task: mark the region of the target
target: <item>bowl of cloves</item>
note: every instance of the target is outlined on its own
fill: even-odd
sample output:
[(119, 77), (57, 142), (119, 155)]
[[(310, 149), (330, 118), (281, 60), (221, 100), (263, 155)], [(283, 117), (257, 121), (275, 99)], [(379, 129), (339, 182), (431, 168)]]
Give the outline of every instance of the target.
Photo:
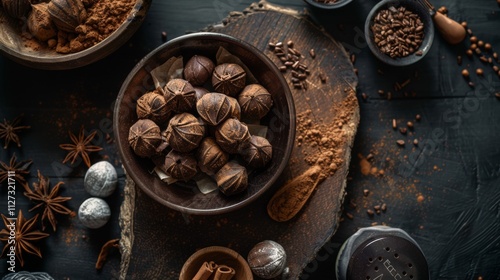
[(141, 24), (151, 4), (151, 0), (120, 0), (116, 1), (98, 0), (2, 0), (0, 7), (0, 53), (16, 62), (29, 67), (41, 69), (56, 70), (70, 69), (84, 66), (100, 60), (113, 52), (125, 43), (135, 32)]
[(370, 49), (375, 56), (384, 63), (395, 66), (406, 66), (415, 63), (423, 58), (431, 48), (434, 37), (434, 27), (432, 19), (428, 9), (421, 5), (419, 1), (403, 0), (382, 0), (374, 6), (368, 15), (365, 24), (365, 38)]
[(122, 85), (116, 101), (114, 115), (114, 131), (121, 158), (127, 173), (145, 193), (165, 206), (184, 213), (207, 215), (226, 213), (243, 207), (254, 201), (275, 183), (288, 163), (293, 146), (295, 134), (295, 112), (292, 95), (286, 81), (274, 63), (257, 48), (239, 39), (219, 33), (200, 32), (186, 35), (173, 39), (157, 48), (141, 60), (130, 73)]

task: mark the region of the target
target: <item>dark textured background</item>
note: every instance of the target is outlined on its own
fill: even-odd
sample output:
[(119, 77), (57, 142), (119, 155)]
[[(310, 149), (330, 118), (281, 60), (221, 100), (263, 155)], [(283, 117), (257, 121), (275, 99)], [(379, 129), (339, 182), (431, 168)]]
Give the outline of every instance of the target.
[[(500, 78), (476, 57), (469, 59), (464, 54), (468, 43), (450, 46), (443, 42), (437, 33), (430, 53), (419, 64), (404, 68), (392, 68), (379, 63), (369, 51), (363, 38), (363, 27), (366, 15), (377, 0), (356, 1), (337, 11), (325, 12), (312, 10), (311, 15), (351, 52), (356, 54), (355, 67), (359, 69), (358, 97), (365, 92), (368, 96), (366, 103), (360, 99), (361, 121), (354, 147), (345, 208), (354, 218), (345, 218), (336, 234), (305, 270), (302, 279), (334, 279), (334, 261), (340, 244), (358, 229), (376, 222), (404, 229), (413, 236), (422, 247), (430, 264), (432, 279), (476, 279), (480, 274), (485, 279), (500, 279), (500, 101), (493, 96), (500, 90)], [(141, 28), (127, 44), (102, 61), (79, 69), (64, 71), (41, 71), (20, 66), (4, 58), (0, 57), (0, 119), (11, 119), (24, 113), (24, 123), (33, 127), (21, 134), (23, 147), (0, 151), (0, 160), (7, 162), (13, 152), (21, 159), (33, 158), (30, 181), (34, 181), (37, 169), (51, 178), (52, 185), (59, 181), (65, 181), (61, 194), (74, 197), (67, 205), (75, 211), (88, 196), (83, 189), (84, 164), (78, 163), (72, 166), (60, 164), (66, 153), (57, 146), (68, 141), (67, 130), (77, 132), (82, 124), (88, 130), (98, 130), (105, 151), (92, 155), (93, 162), (106, 157), (119, 169), (120, 190), (107, 200), (113, 208), (111, 223), (99, 230), (86, 230), (75, 219), (61, 217), (57, 232), (41, 244), (44, 259), (28, 258), (26, 269), (32, 271), (47, 271), (57, 279), (112, 279), (118, 276), (120, 256), (115, 249), (101, 272), (95, 272), (94, 265), (100, 248), (107, 240), (119, 237), (118, 217), (124, 183), (124, 177), (114, 145), (105, 143), (102, 137), (111, 131), (110, 123), (113, 102), (125, 77), (138, 60), (162, 43), (161, 32), (166, 31), (170, 39), (222, 20), (231, 11), (242, 10), (252, 2), (223, 0), (191, 1), (154, 1), (150, 11)], [(495, 0), (467, 1), (450, 1), (434, 1), (435, 6), (447, 5), (450, 16), (459, 21), (465, 20), (479, 38), (492, 44), (495, 50), (500, 50), (500, 9)], [(400, 124), (413, 119), (417, 113), (423, 115), (411, 134), (404, 136), (391, 129), (391, 119), (396, 118)], [(367, 156), (373, 153), (372, 166), (385, 171), (383, 176), (365, 175), (361, 173), (359, 156)], [(472, 71), (481, 66), (485, 71), (484, 77), (471, 76), (477, 86), (470, 88), (459, 73), (466, 67)], [(366, 213), (366, 209), (384, 202), (388, 205), (387, 211), (371, 218)], [(405, 148), (396, 147), (395, 140), (419, 138), (420, 146), (414, 147), (408, 143)], [(300, 9), (307, 7), (303, 1), (271, 1)], [(18, 191), (16, 207), (28, 210), (30, 204)], [(401, 92), (394, 92), (393, 84), (411, 78), (410, 84)], [(380, 89), (393, 92), (392, 100), (381, 97), (376, 93)], [(0, 193), (0, 209), (6, 209), (6, 187)], [(456, 64), (456, 55), (464, 56), (462, 67)], [(0, 271), (5, 272), (7, 265), (0, 259)], [(365, 198), (362, 189), (370, 189), (370, 194)], [(419, 195), (423, 196), (423, 202), (416, 201)], [(348, 204), (352, 199), (357, 207)]]

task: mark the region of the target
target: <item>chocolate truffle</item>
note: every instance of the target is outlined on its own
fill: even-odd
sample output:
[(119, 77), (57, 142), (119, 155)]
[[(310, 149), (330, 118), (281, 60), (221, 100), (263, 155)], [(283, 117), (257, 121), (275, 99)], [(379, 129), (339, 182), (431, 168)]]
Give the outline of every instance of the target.
[(235, 96), (245, 87), (246, 81), (246, 72), (242, 67), (237, 64), (231, 63), (225, 63), (219, 65), (215, 67), (212, 77), (212, 84), (215, 90), (230, 96)]
[(267, 279), (272, 279), (277, 277), (282, 274), (285, 268), (286, 264), (287, 255), (283, 247), (278, 243), (274, 241), (270, 240), (264, 240), (264, 241), (257, 243), (250, 251), (247, 257), (248, 263), (253, 273), (260, 278)]
[(105, 225), (109, 220), (111, 216), (111, 211), (109, 206), (106, 201), (100, 198), (92, 197), (84, 201), (80, 206), (78, 212), (78, 218), (83, 225), (88, 228), (92, 229), (96, 229), (101, 227)]
[(197, 162), (195, 158), (190, 154), (180, 153), (176, 151), (172, 150), (167, 155), (165, 158), (165, 162), (163, 168), (166, 173), (175, 179), (179, 180), (188, 181), (194, 177), (197, 173)]
[(205, 133), (205, 128), (196, 117), (191, 114), (187, 113), (181, 113), (173, 116), (170, 120), (167, 128), (164, 135), (171, 148), (177, 151), (182, 152), (189, 152), (196, 148), (199, 144), (203, 138)]
[(173, 111), (178, 113), (190, 111), (194, 107), (196, 103), (196, 98), (195, 91), (192, 85), (187, 81), (183, 79), (172, 79), (165, 85), (164, 90), (164, 94), (165, 100), (170, 108), (171, 107)]
[(247, 125), (234, 118), (229, 118), (218, 126), (215, 132), (215, 137), (216, 141), (223, 150), (231, 154), (234, 154), (239, 152), (240, 147), (250, 140), (250, 134)]
[(238, 97), (238, 101), (240, 105), (243, 117), (250, 119), (259, 119), (265, 116), (269, 111), (273, 103), (271, 95), (264, 87), (258, 84), (250, 84), (245, 87)]
[(213, 126), (217, 125), (229, 117), (230, 113), (231, 105), (230, 101), (226, 95), (219, 93), (207, 93), (197, 102), (196, 107), (198, 113), (203, 120), (208, 124)]
[(230, 117), (235, 118), (239, 120), (241, 117), (241, 108), (236, 98), (230, 97), (228, 95), (228, 98), (230, 102)]
[(139, 119), (149, 119), (153, 121), (158, 125), (162, 125), (167, 121), (170, 116), (170, 111), (165, 100), (164, 96), (157, 91), (150, 91), (141, 96), (137, 101), (136, 112)]
[(214, 69), (214, 63), (208, 58), (204, 56), (199, 55), (195, 55), (189, 59), (184, 68), (183, 75), (184, 73), (184, 78), (188, 81), (193, 85), (198, 86), (203, 85), (211, 76)]
[(272, 146), (266, 138), (259, 136), (252, 135), (250, 139), (240, 150), (241, 155), (243, 159), (246, 163), (248, 167), (254, 168), (258, 168), (263, 167), (271, 160), (272, 156)]
[(152, 120), (146, 119), (140, 119), (130, 127), (128, 139), (129, 143), (135, 154), (141, 157), (149, 157), (155, 154), (157, 146), (162, 142), (161, 133), (160, 128)]
[(201, 99), (201, 97), (207, 93), (209, 93), (209, 90), (205, 89), (207, 88), (201, 87), (197, 86), (199, 87), (194, 87), (196, 99), (197, 101)]
[(243, 192), (247, 189), (248, 183), (248, 178), (247, 171), (245, 167), (235, 162), (231, 161), (224, 165), (215, 175), (215, 179), (218, 187), (220, 191), (224, 194), (228, 196)]
[(207, 137), (202, 140), (197, 150), (196, 156), (200, 169), (204, 172), (211, 175), (215, 173), (223, 166), (228, 162), (229, 158), (229, 154), (223, 151), (212, 137)]
[(84, 187), (87, 192), (92, 196), (99, 197), (107, 197), (111, 195), (115, 190), (117, 186), (117, 174), (116, 170), (112, 164), (107, 161), (101, 161), (92, 165), (87, 171), (84, 178)]

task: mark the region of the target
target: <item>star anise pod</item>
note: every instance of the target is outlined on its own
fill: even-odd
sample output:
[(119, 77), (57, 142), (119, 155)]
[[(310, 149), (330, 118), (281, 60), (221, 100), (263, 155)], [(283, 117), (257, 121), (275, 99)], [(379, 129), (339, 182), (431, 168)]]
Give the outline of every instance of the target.
[(21, 121), (22, 116), (20, 116), (16, 118), (11, 122), (7, 121), (4, 117), (4, 122), (0, 124), (0, 139), (5, 139), (4, 149), (7, 149), (10, 142), (12, 142), (16, 143), (18, 147), (21, 147), (20, 139), (18, 135), (17, 136), (17, 132), (21, 130), (30, 128), (30, 126), (18, 126)]
[(70, 138), (73, 144), (61, 144), (59, 148), (69, 151), (69, 152), (63, 161), (63, 164), (70, 160), (72, 165), (80, 155), (87, 166), (87, 167), (91, 167), (90, 159), (88, 153), (91, 152), (96, 152), (102, 150), (102, 147), (91, 145), (89, 145), (95, 136), (97, 132), (96, 130), (86, 137), (85, 138), (83, 126), (79, 134), (78, 139), (74, 134), (70, 132), (69, 133)]
[[(50, 235), (34, 229), (38, 218), (38, 214), (27, 221), (20, 210), (17, 219), (17, 220), (10, 219), (2, 214), (1, 215), (5, 228), (0, 231), (0, 240), (5, 243), (2, 253), (2, 257), (8, 252), (11, 246), (15, 246), (15, 257), (19, 260), (21, 267), (24, 266), (23, 252), (35, 255), (41, 258), (42, 256), (39, 248), (32, 244), (35, 241), (48, 237)], [(15, 234), (13, 237), (9, 234), (15, 226)], [(14, 238), (15, 244), (9, 244), (9, 238)]]
[(42, 230), (45, 230), (45, 220), (48, 220), (52, 226), (53, 230), (56, 231), (56, 223), (57, 223), (55, 215), (57, 213), (65, 215), (74, 215), (74, 212), (62, 205), (62, 203), (71, 199), (71, 197), (66, 197), (58, 196), (59, 189), (63, 182), (58, 182), (49, 192), (49, 180), (45, 177), (38, 170), (38, 183), (33, 183), (34, 191), (26, 185), (24, 195), (33, 201), (39, 203), (29, 210), (30, 212), (40, 207), (44, 208), (42, 218)]
[(28, 169), (32, 162), (32, 160), (28, 160), (17, 162), (17, 158), (15, 154), (13, 154), (8, 165), (0, 160), (0, 183), (1, 183), (7, 180), (9, 176), (9, 172), (13, 173), (16, 181), (22, 185), (26, 185), (25, 175), (30, 174)]

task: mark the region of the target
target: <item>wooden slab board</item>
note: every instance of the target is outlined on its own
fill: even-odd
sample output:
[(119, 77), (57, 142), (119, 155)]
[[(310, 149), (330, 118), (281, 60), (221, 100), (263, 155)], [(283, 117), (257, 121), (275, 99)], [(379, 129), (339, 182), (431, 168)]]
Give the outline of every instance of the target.
[[(302, 211), (290, 221), (280, 223), (271, 219), (266, 212), (266, 206), (271, 197), (281, 185), (309, 168), (306, 157), (318, 152), (318, 147), (310, 145), (299, 145), (297, 139), (290, 162), (281, 179), (262, 197), (249, 206), (234, 213), (214, 216), (189, 216), (169, 209), (156, 202), (136, 187), (132, 180), (127, 180), (125, 201), (122, 206), (120, 221), (122, 232), (121, 250), (122, 254), (121, 279), (177, 279), (183, 264), (196, 250), (213, 245), (225, 246), (233, 249), (245, 257), (253, 246), (260, 241), (270, 239), (282, 244), (287, 252), (291, 279), (298, 279), (306, 265), (314, 259), (317, 252), (334, 234), (338, 226), (345, 189), (351, 150), (359, 121), (359, 109), (355, 93), (357, 79), (348, 55), (342, 46), (308, 19), (307, 15), (296, 11), (275, 6), (264, 1), (252, 5), (243, 12), (234, 12), (219, 25), (208, 27), (208, 31), (225, 33), (244, 40), (262, 50), (278, 66), (283, 64), (268, 46), (269, 42), (294, 40), (294, 48), (303, 51), (303, 61), (307, 63), (312, 75), (308, 77), (308, 90), (294, 89), (290, 82), (298, 115), (310, 109), (309, 119), (314, 123), (325, 126), (336, 125), (342, 120), (339, 132), (342, 136), (335, 149), (342, 159), (335, 173), (324, 180), (316, 189)], [(317, 75), (322, 71), (327, 77), (327, 82), (323, 84)], [(309, 49), (316, 49), (316, 58), (312, 59), (308, 54)], [(289, 82), (291, 73), (287, 72), (285, 76)]]

